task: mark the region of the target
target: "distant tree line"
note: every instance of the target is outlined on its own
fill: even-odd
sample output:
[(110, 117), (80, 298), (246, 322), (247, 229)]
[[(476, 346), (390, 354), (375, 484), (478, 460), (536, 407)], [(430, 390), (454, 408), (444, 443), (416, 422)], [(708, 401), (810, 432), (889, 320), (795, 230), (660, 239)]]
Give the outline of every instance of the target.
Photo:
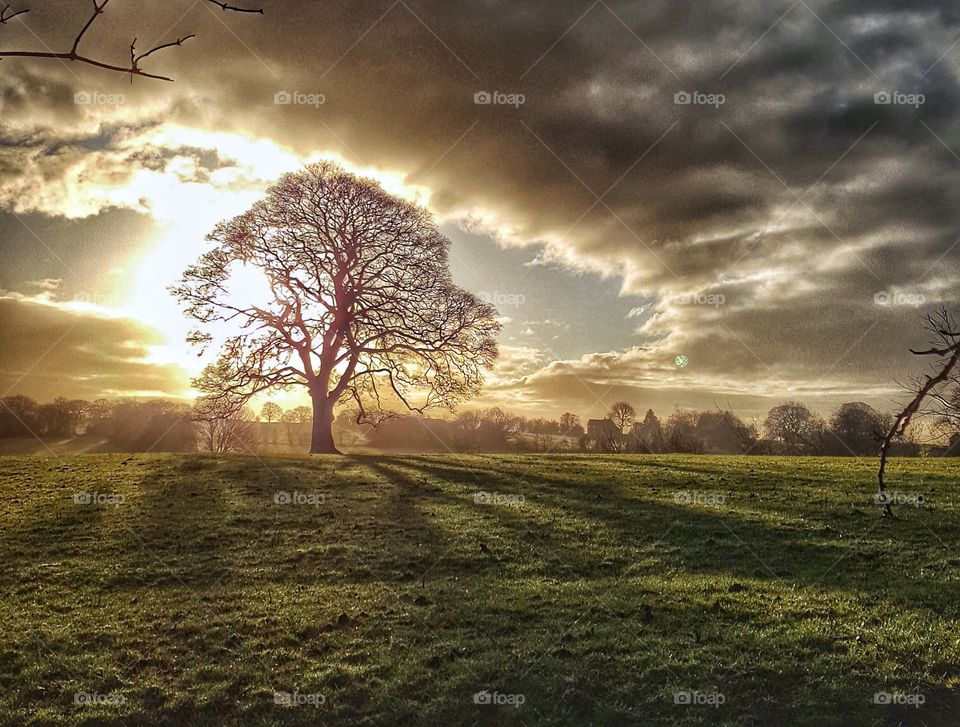
[[(253, 409), (219, 397), (198, 397), (193, 404), (162, 399), (141, 401), (133, 399), (68, 400), (62, 397), (41, 405), (29, 396), (15, 395), (0, 399), (0, 438), (40, 437), (46, 440), (67, 439), (86, 434), (102, 441), (102, 449), (112, 451), (143, 452), (254, 452), (267, 440)], [(309, 445), (312, 410), (306, 406), (298, 406), (285, 411), (274, 402), (266, 402), (261, 411), (261, 419), (268, 424), (276, 424), (280, 429), (271, 443), (297, 448)]]
[[(463, 412), (451, 420), (386, 412), (374, 426), (358, 423), (358, 411), (342, 410), (335, 421), (337, 437), (349, 446), (364, 445), (380, 449), (427, 451), (494, 452), (701, 453), (858, 456), (877, 456), (893, 417), (862, 402), (844, 403), (824, 419), (799, 401), (786, 401), (772, 408), (763, 421), (747, 422), (730, 410), (676, 410), (663, 421), (649, 408), (641, 419), (631, 403), (618, 400), (603, 419), (589, 419), (585, 427), (579, 416), (568, 411), (556, 419), (518, 416), (497, 407)], [(62, 397), (41, 405), (28, 396), (18, 395), (0, 398), (0, 438), (22, 437), (69, 438), (84, 434), (100, 437), (115, 451), (188, 452), (192, 451), (235, 452), (256, 451), (261, 445), (308, 446), (310, 439), (311, 407), (299, 406), (285, 410), (273, 401), (264, 403), (258, 416), (248, 407), (201, 396), (193, 405), (165, 400), (69, 400)], [(936, 419), (943, 446), (923, 445), (909, 428), (895, 442), (890, 453), (897, 456), (960, 455), (960, 418), (953, 414)], [(947, 400), (960, 412), (960, 391)]]
[[(608, 453), (680, 453), (877, 456), (893, 417), (862, 402), (842, 403), (826, 420), (798, 401), (786, 401), (772, 408), (763, 421), (747, 422), (730, 410), (677, 410), (663, 421), (649, 408), (641, 419), (632, 404), (621, 401), (614, 404), (605, 418), (588, 420), (586, 428), (576, 414), (565, 413), (558, 419), (530, 418), (511, 414), (497, 407), (463, 413), (451, 420), (397, 414), (389, 416), (367, 435), (369, 443), (376, 448), (471, 452), (527, 451), (532, 452), (573, 451)], [(946, 446), (924, 447), (910, 430), (900, 437), (893, 451), (898, 456), (917, 456), (924, 453), (960, 455), (960, 426), (947, 437)]]
[(83, 400), (70, 400), (60, 397), (49, 403), (40, 405), (32, 398), (22, 395), (4, 397), (0, 402), (0, 438), (28, 436), (32, 433), (53, 437), (71, 437), (76, 435), (78, 429), (90, 411), (91, 403)]
[[(241, 428), (217, 421), (215, 414), (200, 400), (194, 405), (162, 399), (139, 401), (131, 399), (85, 401), (59, 398), (48, 404), (39, 404), (29, 396), (17, 395), (0, 399), (0, 438), (19, 437), (70, 438), (83, 434), (97, 437), (103, 440), (111, 450), (135, 452), (190, 452), (198, 449), (213, 451), (241, 451), (252, 442)], [(254, 421), (253, 415), (247, 415), (247, 421)], [(225, 428), (230, 430), (230, 436), (224, 434)]]

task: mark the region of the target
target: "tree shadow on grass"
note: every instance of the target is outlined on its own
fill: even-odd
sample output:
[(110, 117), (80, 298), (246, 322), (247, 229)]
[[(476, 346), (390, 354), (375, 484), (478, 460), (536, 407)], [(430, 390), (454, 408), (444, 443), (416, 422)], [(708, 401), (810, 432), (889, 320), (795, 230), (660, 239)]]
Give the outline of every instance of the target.
[[(784, 638), (767, 613), (794, 586), (864, 592), (889, 599), (912, 582), (895, 564), (880, 561), (864, 587), (846, 570), (860, 552), (832, 533), (760, 519), (757, 513), (675, 504), (672, 487), (635, 487), (621, 470), (585, 483), (573, 464), (544, 473), (522, 458), (359, 457), (324, 460), (269, 460), (280, 480), (271, 479), (249, 458), (170, 459), (136, 475), (129, 523), (102, 522), (95, 530), (127, 552), (119, 570), (127, 580), (108, 581), (117, 603), (142, 599), (125, 610), (130, 619), (142, 608), (146, 630), (96, 648), (142, 650), (155, 682), (134, 688), (140, 724), (203, 722), (215, 714), (228, 724), (343, 722), (377, 724), (468, 723), (655, 724), (792, 723), (801, 708), (808, 724), (866, 724), (868, 718), (897, 718), (896, 710), (868, 705), (878, 688), (911, 690), (911, 684), (876, 684), (869, 642), (861, 645), (847, 633), (806, 635), (796, 641)], [(329, 699), (327, 711), (282, 710), (271, 705), (269, 687), (324, 691)], [(725, 707), (683, 710), (671, 703), (673, 689), (724, 692)], [(524, 693), (529, 710), (475, 706), (470, 695), (483, 689)], [(324, 507), (278, 507), (272, 500), (278, 488), (329, 494)], [(477, 490), (526, 495), (529, 507), (491, 506), (473, 502)], [(221, 693), (205, 696), (178, 674), (185, 666), (188, 673), (227, 681)], [(92, 521), (77, 521), (62, 532), (72, 548), (87, 544)], [(154, 642), (183, 651), (175, 670), (151, 654)], [(956, 694), (942, 695), (931, 686), (927, 704), (956, 706)], [(886, 552), (887, 544), (871, 535), (862, 548), (869, 554)], [(955, 585), (945, 582), (937, 599), (956, 600)], [(44, 505), (38, 504), (32, 526), (43, 532)], [(927, 724), (948, 724), (934, 712), (920, 711)], [(152, 685), (160, 680), (175, 688), (165, 696)], [(269, 649), (265, 664), (241, 670)], [(772, 576), (757, 558), (788, 573)], [(217, 626), (207, 634), (199, 631), (205, 618)], [(744, 583), (743, 592), (728, 591), (731, 580)], [(823, 579), (820, 572), (836, 558), (838, 563)], [(715, 578), (716, 592), (702, 585)]]
[[(469, 507), (467, 496), (470, 490), (502, 487), (507, 475), (526, 485), (529, 500), (555, 517), (539, 518), (535, 525), (556, 529), (557, 516), (570, 511), (593, 522), (601, 532), (617, 532), (619, 540), (637, 539), (641, 522), (665, 528), (645, 573), (684, 578), (686, 573), (718, 578), (714, 608), (722, 601), (747, 598), (730, 593), (727, 583), (745, 591), (772, 586), (790, 592), (795, 586), (818, 589), (829, 599), (829, 589), (839, 589), (852, 598), (864, 593), (875, 601), (900, 597), (905, 612), (921, 605), (944, 607), (955, 601), (956, 587), (932, 604), (920, 604), (912, 597), (931, 591), (894, 564), (879, 562), (871, 574), (864, 574), (862, 558), (874, 563), (887, 547), (883, 539), (865, 540), (862, 549), (839, 542), (834, 531), (815, 538), (801, 525), (781, 525), (718, 509), (682, 506), (645, 497), (640, 499), (612, 484), (600, 482), (590, 486), (519, 470), (489, 469), (427, 458), (384, 458), (379, 465), (385, 476), (410, 481), (417, 469), (423, 482), (440, 481), (457, 488), (448, 495), (444, 486), (440, 499), (458, 508)], [(834, 637), (808, 638), (793, 646), (800, 649), (748, 684), (735, 683), (728, 691), (745, 691), (739, 708), (726, 716), (761, 725), (789, 718), (798, 701), (805, 704), (811, 724), (851, 724), (865, 720), (896, 724), (906, 713), (898, 707), (864, 707), (864, 702), (886, 686), (863, 670), (853, 651), (855, 634), (845, 632)], [(609, 592), (632, 593), (619, 615), (629, 624), (651, 618), (638, 604), (658, 614), (660, 638), (676, 643), (670, 650), (693, 652), (709, 645), (711, 634), (678, 631), (705, 618), (724, 625), (722, 615), (706, 611), (706, 603), (667, 601), (637, 587), (632, 578), (645, 571), (633, 570), (625, 580), (609, 577), (596, 557), (584, 557), (584, 552), (561, 548), (565, 553), (564, 573), (579, 579), (586, 591), (580, 595), (588, 602), (591, 594), (602, 600)], [(494, 639), (496, 651), (517, 657), (509, 665), (516, 671), (517, 660), (547, 646), (546, 659), (553, 659), (562, 672), (581, 660), (564, 644), (530, 642), (501, 624), (501, 639)], [(924, 688), (937, 696), (924, 715), (929, 724), (939, 724), (957, 703), (957, 696), (934, 684)], [(730, 617), (724, 626), (741, 632), (737, 655), (770, 653), (771, 643), (758, 636), (750, 643), (743, 642), (742, 614)], [(509, 530), (531, 527), (529, 516), (505, 508), (497, 514), (498, 525)], [(825, 659), (838, 658), (831, 676), (815, 673), (800, 654), (812, 651)], [(590, 707), (589, 689), (579, 694), (578, 716), (605, 714)], [(814, 679), (825, 685), (809, 694), (798, 695), (796, 686)], [(754, 607), (754, 617), (765, 616), (771, 594), (764, 594)], [(607, 602), (598, 621), (603, 624), (617, 623)], [(840, 686), (837, 693), (824, 693), (833, 677)], [(488, 676), (493, 685), (504, 674), (494, 669)], [(591, 688), (603, 693), (605, 679), (599, 678)], [(542, 574), (547, 581), (562, 574), (551, 569)], [(702, 668), (689, 678), (706, 683)], [(489, 583), (480, 593), (497, 593), (497, 587)], [(839, 568), (850, 559), (854, 568)], [(918, 687), (902, 684), (905, 693)], [(723, 640), (723, 633), (714, 633), (714, 640)], [(703, 596), (695, 586), (690, 595)], [(496, 628), (496, 623), (485, 623), (485, 629)], [(500, 616), (511, 613), (501, 605)], [(695, 719), (691, 724), (712, 723)]]
[[(431, 458), (415, 457), (383, 460), (392, 467), (418, 469), (425, 477), (457, 485), (464, 493), (472, 488), (495, 490), (511, 480), (542, 513), (534, 529), (558, 548), (571, 535), (560, 527), (565, 518), (585, 519), (592, 527), (567, 562), (582, 578), (603, 571), (599, 553), (618, 542), (623, 545), (623, 555), (649, 561), (652, 556), (657, 567), (672, 567), (681, 572), (708, 574), (727, 579), (781, 580), (792, 586), (843, 590), (896, 601), (910, 607), (921, 605), (942, 610), (953, 607), (960, 598), (960, 581), (948, 578), (934, 585), (919, 578), (917, 572), (891, 556), (889, 539), (896, 526), (865, 511), (855, 530), (846, 523), (830, 526), (830, 513), (821, 513), (824, 526), (811, 528), (809, 523), (788, 517), (778, 522), (775, 510), (739, 512), (731, 507), (677, 503), (673, 500), (679, 488), (664, 486), (658, 492), (600, 479), (591, 483), (531, 472), (529, 468), (501, 465), (497, 470), (453, 465)], [(531, 528), (530, 518), (508, 508), (497, 508), (498, 521), (522, 528)], [(920, 522), (910, 526), (930, 548), (939, 549), (941, 541)], [(590, 559), (588, 544), (595, 539), (598, 552)], [(749, 501), (750, 493), (735, 493), (736, 498)], [(468, 503), (467, 497), (453, 497), (450, 502)], [(643, 546), (655, 542), (654, 552)], [(703, 486), (716, 488), (715, 484), (707, 481)]]

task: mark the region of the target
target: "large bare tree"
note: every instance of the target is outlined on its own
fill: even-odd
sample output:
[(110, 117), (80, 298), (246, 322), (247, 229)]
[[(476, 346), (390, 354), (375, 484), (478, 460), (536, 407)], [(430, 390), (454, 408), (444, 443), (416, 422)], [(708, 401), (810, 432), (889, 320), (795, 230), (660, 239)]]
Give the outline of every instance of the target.
[[(206, 369), (195, 385), (209, 395), (246, 397), (271, 388), (306, 387), (313, 404), (311, 453), (336, 453), (332, 432), (335, 404), (351, 398), (359, 409), (358, 421), (368, 421), (388, 403), (419, 411), (438, 405), (451, 406), (480, 390), (483, 372), (497, 357), (495, 337), (500, 328), (495, 309), (453, 283), (448, 266), (449, 241), (439, 232), (427, 210), (387, 194), (376, 182), (351, 175), (332, 163), (319, 163), (283, 177), (248, 212), (219, 224), (207, 238), (216, 245), (187, 270), (173, 291), (186, 306), (186, 313), (208, 327), (193, 333), (189, 340), (202, 344), (213, 341), (212, 328), (234, 325), (238, 330), (225, 337), (218, 362)], [(232, 268), (239, 263), (264, 272), (271, 293), (267, 302), (239, 300), (228, 288)]]

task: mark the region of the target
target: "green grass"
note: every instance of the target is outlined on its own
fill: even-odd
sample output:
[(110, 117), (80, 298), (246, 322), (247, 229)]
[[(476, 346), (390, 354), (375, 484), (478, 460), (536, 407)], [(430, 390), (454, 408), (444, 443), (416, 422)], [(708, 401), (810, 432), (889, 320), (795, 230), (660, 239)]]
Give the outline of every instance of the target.
[[(874, 461), (849, 459), (593, 456), (418, 456), (333, 458), (93, 455), (62, 459), (0, 458), (0, 559), (0, 724), (452, 725), (457, 724), (828, 725), (960, 724), (960, 461), (895, 460), (890, 470), (894, 490), (927, 496), (923, 507), (897, 507), (897, 520), (881, 519), (872, 501)], [(875, 692), (923, 694), (923, 707), (873, 704)], [(278, 490), (326, 495), (318, 505), (275, 505)], [(123, 495), (121, 505), (77, 505), (72, 495), (85, 491)], [(474, 692), (524, 695), (521, 706), (473, 704)], [(679, 691), (724, 695), (720, 706), (673, 704)], [(321, 706), (274, 704), (276, 691), (323, 696)], [(525, 496), (523, 506), (475, 504), (474, 492)], [(76, 692), (124, 697), (120, 704), (75, 705)], [(677, 502), (681, 491), (699, 495), (700, 503)]]

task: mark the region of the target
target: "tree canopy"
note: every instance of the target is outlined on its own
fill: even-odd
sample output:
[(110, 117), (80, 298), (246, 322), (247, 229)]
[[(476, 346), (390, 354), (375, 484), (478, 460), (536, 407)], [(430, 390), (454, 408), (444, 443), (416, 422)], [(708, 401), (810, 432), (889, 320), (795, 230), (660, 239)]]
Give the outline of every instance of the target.
[[(314, 430), (311, 452), (335, 452), (331, 431), (335, 403), (352, 398), (361, 421), (381, 408), (384, 399), (398, 400), (409, 409), (421, 411), (436, 404), (449, 407), (479, 391), (484, 371), (497, 356), (495, 337), (500, 327), (493, 307), (453, 283), (448, 264), (449, 240), (440, 233), (427, 210), (386, 193), (374, 180), (359, 178), (330, 163), (318, 163), (284, 176), (247, 212), (217, 225), (207, 239), (215, 245), (185, 271), (174, 292), (185, 305), (187, 314), (203, 324), (189, 338), (202, 345), (217, 340), (222, 353), (195, 383), (207, 395), (248, 396), (271, 388), (306, 387), (313, 402)], [(263, 301), (231, 290), (230, 278), (238, 266), (262, 272), (269, 290)]]

